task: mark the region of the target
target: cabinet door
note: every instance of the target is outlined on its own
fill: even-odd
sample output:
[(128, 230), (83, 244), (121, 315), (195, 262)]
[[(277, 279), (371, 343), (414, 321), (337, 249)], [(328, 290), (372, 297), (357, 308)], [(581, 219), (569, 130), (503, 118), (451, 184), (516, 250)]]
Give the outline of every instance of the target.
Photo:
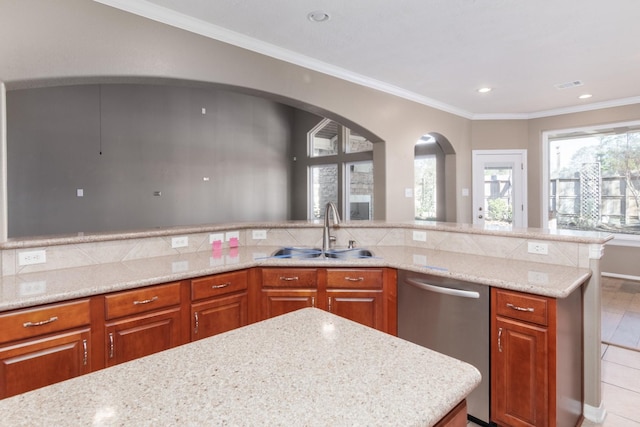
[(499, 425), (542, 427), (549, 426), (548, 413), (549, 385), (548, 349), (548, 333), (547, 328), (521, 322), (497, 316), (492, 332), (492, 420)]
[(106, 346), (106, 365), (111, 366), (174, 347), (180, 344), (180, 306), (176, 308), (134, 317), (127, 317), (107, 323), (105, 332)]
[(327, 308), (329, 312), (379, 330), (384, 330), (383, 307), (383, 295), (382, 291), (352, 290), (327, 290)]
[(248, 304), (247, 293), (243, 293), (224, 297), (219, 297), (192, 305), (191, 312), (192, 326), (191, 339), (196, 340), (211, 336), (247, 325), (248, 323)]
[(317, 291), (314, 289), (288, 289), (284, 290), (276, 289), (262, 289), (262, 295), (261, 312), (263, 320), (297, 310), (303, 308), (316, 306)]
[(90, 329), (87, 328), (24, 341), (17, 344), (0, 346), (0, 398), (4, 398), (62, 381), (90, 372)]

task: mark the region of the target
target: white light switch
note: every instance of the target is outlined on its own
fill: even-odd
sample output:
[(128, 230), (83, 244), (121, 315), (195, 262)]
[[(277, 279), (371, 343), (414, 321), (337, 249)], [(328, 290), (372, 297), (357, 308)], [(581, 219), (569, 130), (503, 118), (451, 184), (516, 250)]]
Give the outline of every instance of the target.
[(78, 197), (83, 197), (84, 194), (83, 189), (80, 188), (76, 190), (77, 196)]

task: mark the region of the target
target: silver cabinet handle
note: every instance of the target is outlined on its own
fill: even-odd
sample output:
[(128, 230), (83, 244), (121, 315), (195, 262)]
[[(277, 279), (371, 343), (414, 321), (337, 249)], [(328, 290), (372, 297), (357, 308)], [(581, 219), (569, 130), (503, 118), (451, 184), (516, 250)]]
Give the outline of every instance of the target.
[(364, 278), (362, 277), (352, 277), (346, 276), (345, 279), (347, 281), (355, 282), (359, 282), (364, 281)]
[(311, 299), (312, 307), (315, 307), (315, 297), (312, 297)]
[(45, 325), (53, 322), (58, 320), (58, 316), (54, 316), (50, 318), (49, 319), (37, 322), (27, 322), (23, 323), (23, 327), (27, 328), (28, 327), (33, 327)]
[(529, 307), (527, 308), (516, 306), (510, 303), (507, 303), (506, 306), (514, 310), (526, 312), (534, 312), (534, 308)]
[(501, 338), (503, 329), (501, 328), (499, 328), (498, 333), (498, 348), (499, 352), (502, 352)]
[(199, 319), (198, 312), (195, 312), (194, 315), (195, 324), (194, 331), (194, 335), (197, 335), (199, 331)]
[(88, 353), (87, 340), (85, 339), (83, 339), (83, 365), (86, 366), (88, 362)]
[(479, 292), (462, 290), (437, 286), (414, 279), (409, 278), (404, 281), (409, 284), (424, 290), (448, 295), (457, 296), (476, 299), (480, 298)]
[(214, 289), (219, 289), (227, 287), (231, 285), (230, 281), (225, 283), (217, 285), (212, 285), (211, 288)]
[(133, 302), (133, 305), (137, 305), (148, 304), (156, 301), (160, 298), (157, 296), (155, 296), (151, 298), (146, 300), (136, 301)]
[(280, 276), (279, 279), (283, 281), (296, 281), (300, 279), (296, 276), (288, 277), (284, 276)]
[(114, 338), (113, 333), (109, 333), (109, 357), (111, 360), (114, 356)]
[(328, 311), (331, 312), (332, 312), (332, 297), (328, 297)]

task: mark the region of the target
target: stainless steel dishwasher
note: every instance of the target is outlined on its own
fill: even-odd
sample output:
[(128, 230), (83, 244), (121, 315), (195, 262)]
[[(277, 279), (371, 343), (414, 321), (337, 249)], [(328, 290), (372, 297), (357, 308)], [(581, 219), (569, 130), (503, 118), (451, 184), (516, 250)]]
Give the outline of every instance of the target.
[(467, 400), (469, 419), (480, 424), (489, 425), (490, 367), (489, 334), (490, 312), (489, 290), (488, 286), (454, 280), (442, 277), (405, 271), (400, 271), (398, 277), (398, 337), (466, 362), (476, 367), (482, 375), (481, 383), (469, 396)]

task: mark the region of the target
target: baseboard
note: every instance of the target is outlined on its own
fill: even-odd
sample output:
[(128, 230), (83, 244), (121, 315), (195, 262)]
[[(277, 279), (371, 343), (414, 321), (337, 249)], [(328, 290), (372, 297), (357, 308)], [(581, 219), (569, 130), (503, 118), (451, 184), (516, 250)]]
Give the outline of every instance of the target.
[(614, 273), (602, 272), (601, 275), (605, 277), (617, 278), (621, 279), (637, 281), (640, 281), (640, 276), (628, 275), (618, 274)]
[(584, 404), (583, 410), (585, 418), (590, 421), (594, 423), (599, 424), (603, 423), (606, 417), (607, 413), (602, 402), (599, 407), (595, 407), (587, 404)]

